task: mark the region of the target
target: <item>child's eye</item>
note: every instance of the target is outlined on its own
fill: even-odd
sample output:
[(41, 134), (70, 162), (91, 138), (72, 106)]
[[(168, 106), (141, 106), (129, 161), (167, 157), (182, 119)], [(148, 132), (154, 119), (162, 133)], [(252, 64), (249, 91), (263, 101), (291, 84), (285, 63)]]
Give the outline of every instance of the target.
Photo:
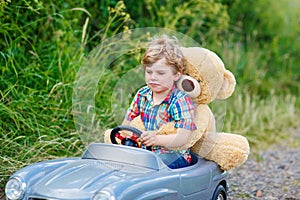
[(152, 71), (148, 70), (146, 70), (147, 75), (148, 74), (152, 74)]
[(162, 70), (161, 71), (157, 71), (157, 74), (162, 75), (166, 74), (166, 72)]

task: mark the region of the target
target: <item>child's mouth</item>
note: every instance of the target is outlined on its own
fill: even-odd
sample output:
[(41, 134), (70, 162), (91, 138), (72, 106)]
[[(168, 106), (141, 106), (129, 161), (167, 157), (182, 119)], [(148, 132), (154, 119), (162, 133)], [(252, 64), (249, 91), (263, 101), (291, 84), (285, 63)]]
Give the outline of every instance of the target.
[(156, 83), (149, 83), (150, 86), (155, 87), (160, 85)]

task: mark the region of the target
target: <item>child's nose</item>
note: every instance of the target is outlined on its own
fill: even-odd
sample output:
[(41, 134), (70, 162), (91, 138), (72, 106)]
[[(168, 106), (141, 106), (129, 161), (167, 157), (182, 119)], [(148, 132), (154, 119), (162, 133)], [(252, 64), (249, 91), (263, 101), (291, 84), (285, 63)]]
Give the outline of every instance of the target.
[(150, 78), (153, 80), (156, 80), (157, 78), (157, 74), (156, 73), (152, 73)]

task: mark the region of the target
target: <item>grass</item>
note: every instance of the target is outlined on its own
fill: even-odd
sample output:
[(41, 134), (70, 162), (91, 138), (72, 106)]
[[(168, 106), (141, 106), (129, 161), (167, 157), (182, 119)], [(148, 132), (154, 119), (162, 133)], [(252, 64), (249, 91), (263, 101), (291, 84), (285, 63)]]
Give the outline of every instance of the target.
[(276, 96), (271, 95), (267, 98), (261, 99), (257, 96), (252, 96), (247, 93), (242, 93), (238, 91), (229, 101), (227, 105), (228, 113), (227, 111), (226, 122), (224, 129), (228, 130), (232, 132), (246, 136), (251, 145), (253, 152), (268, 148), (269, 145), (278, 143), (282, 140), (288, 139), (289, 137), (288, 129), (298, 126), (299, 122), (298, 118), (299, 110), (296, 106), (296, 97), (291, 95), (283, 96)]

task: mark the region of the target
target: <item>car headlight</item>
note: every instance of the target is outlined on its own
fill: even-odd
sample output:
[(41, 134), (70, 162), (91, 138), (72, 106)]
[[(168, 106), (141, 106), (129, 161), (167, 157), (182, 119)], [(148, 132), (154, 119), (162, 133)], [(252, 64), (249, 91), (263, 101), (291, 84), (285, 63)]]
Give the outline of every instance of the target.
[(26, 186), (26, 184), (20, 180), (20, 179), (16, 177), (9, 180), (6, 185), (5, 190), (6, 197), (10, 200), (16, 200), (21, 199), (24, 194)]
[(101, 191), (97, 193), (93, 198), (93, 200), (115, 200), (115, 199), (114, 195), (107, 191)]

